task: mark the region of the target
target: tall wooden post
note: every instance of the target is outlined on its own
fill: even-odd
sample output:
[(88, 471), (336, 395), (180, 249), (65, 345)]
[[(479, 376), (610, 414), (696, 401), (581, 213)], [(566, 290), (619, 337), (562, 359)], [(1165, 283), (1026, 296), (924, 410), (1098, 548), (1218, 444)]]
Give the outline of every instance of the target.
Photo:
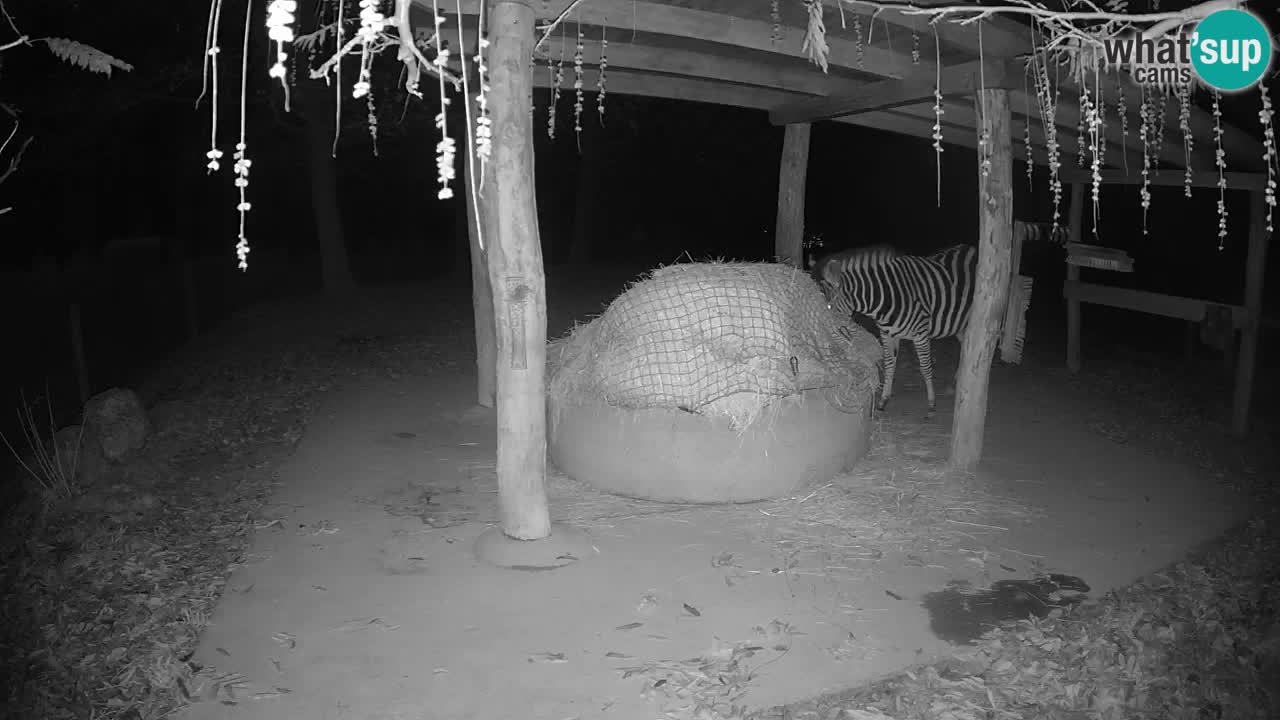
[[(491, 242), (497, 230), (491, 225), (482, 228), (474, 191), (485, 193), (488, 188), (479, 186), (481, 178), (473, 176), (475, 166), (472, 147), (468, 147), (464, 153), (463, 174), (472, 288), (472, 296), (477, 376), (477, 401), (482, 407), (493, 408), (496, 403), (496, 368), (497, 354), (493, 297), (489, 279), (488, 261), (481, 242)], [(472, 119), (476, 118), (478, 107), (475, 98), (479, 91), (479, 78), (472, 65), (468, 65), (470, 74), (468, 78), (472, 97), (466, 98)]]
[(775, 241), (775, 255), (778, 260), (797, 267), (803, 267), (803, 244), (805, 213), (805, 197), (811, 127), (809, 123), (786, 124), (780, 165), (776, 232)]
[(544, 375), (547, 322), (544, 272), (534, 199), (532, 118), (529, 109), (532, 81), (531, 65), (534, 37), (534, 11), (529, 0), (495, 0), (490, 9), (490, 103), (493, 132), (491, 160), (487, 168), (489, 186), (481, 199), (485, 227), (495, 229), (487, 240), (488, 265), (496, 326), (497, 348), (497, 467), (502, 534), (514, 540), (539, 540), (551, 534), (545, 487), (546, 432)]
[(1267, 208), (1263, 192), (1251, 192), (1249, 238), (1245, 275), (1245, 293), (1244, 298), (1245, 316), (1237, 362), (1233, 404), (1232, 426), (1235, 433), (1243, 435), (1247, 432), (1261, 322), (1263, 292), (1267, 247), (1271, 234), (1266, 227)]
[[(1079, 266), (1068, 263), (1066, 272), (1067, 290), (1067, 365), (1070, 372), (1079, 372), (1081, 365), (1081, 303), (1074, 294), (1075, 285), (1079, 282), (1080, 272)], [(1072, 183), (1070, 187), (1070, 201), (1068, 221), (1069, 242), (1076, 243), (1081, 242), (1085, 188), (1082, 183)]]
[(989, 143), (989, 165), (979, 178), (979, 255), (973, 305), (963, 340), (957, 387), (949, 466), (956, 470), (971, 471), (981, 458), (988, 398), (989, 375), (997, 344), (999, 327), (1007, 300), (1011, 271), (1011, 259), (1013, 239), (1012, 186), (1013, 180), (1011, 118), (1008, 90), (979, 90), (981, 110), (980, 121), (986, 124)]

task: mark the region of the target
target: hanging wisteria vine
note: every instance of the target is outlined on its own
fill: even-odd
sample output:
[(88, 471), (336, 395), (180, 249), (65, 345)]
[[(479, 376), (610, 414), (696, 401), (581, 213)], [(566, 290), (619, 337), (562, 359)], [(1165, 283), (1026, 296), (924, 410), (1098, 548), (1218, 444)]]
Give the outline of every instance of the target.
[[(239, 201), (236, 207), (239, 217), (237, 243), (235, 248), (239, 267), (242, 271), (247, 270), (247, 259), (250, 249), (246, 233), (247, 215), (251, 208), (251, 204), (247, 198), (250, 168), (252, 163), (247, 154), (247, 134), (246, 111), (248, 103), (248, 62), (241, 62), (241, 86), (239, 123), (240, 127), (239, 141), (235, 147), (233, 171), (235, 175), (234, 186), (238, 189)], [(242, 50), (242, 58), (247, 58), (248, 54), (252, 11), (252, 4), (246, 4)]]
[(1138, 195), (1142, 201), (1142, 234), (1147, 235), (1147, 214), (1151, 207), (1151, 128), (1156, 125), (1152, 115), (1156, 113), (1152, 108), (1152, 101), (1146, 87), (1142, 87), (1142, 103), (1138, 109), (1138, 142), (1142, 143), (1142, 186), (1138, 191)]
[(575, 92), (574, 115), (574, 128), (578, 151), (581, 152), (581, 135), (582, 129), (581, 118), (584, 107), (583, 57), (584, 53), (584, 34), (582, 30), (580, 17), (577, 24), (576, 43), (574, 57), (574, 88)]
[(1184, 197), (1192, 198), (1193, 176), (1193, 167), (1192, 158), (1194, 145), (1193, 132), (1190, 124), (1191, 112), (1191, 96), (1192, 88), (1189, 83), (1180, 83), (1175, 91), (1179, 106), (1179, 127), (1183, 138), (1184, 160), (1185, 167), (1184, 178)]
[(1053, 203), (1053, 227), (1057, 228), (1060, 223), (1061, 214), (1062, 184), (1059, 173), (1060, 167), (1060, 148), (1057, 137), (1056, 109), (1057, 103), (1049, 78), (1046, 58), (1039, 51), (1032, 54), (1032, 73), (1035, 80), (1035, 87), (1042, 127), (1044, 131)]
[(1125, 93), (1123, 84), (1117, 76), (1117, 99), (1116, 110), (1119, 118), (1121, 131), (1121, 158), (1123, 167), (1126, 173), (1128, 172), (1128, 161), (1127, 142), (1129, 129), (1128, 122), (1128, 112)]
[(940, 47), (935, 26), (935, 52), (936, 60), (935, 64), (936, 72), (934, 95), (934, 106), (935, 122), (932, 128), (933, 147), (935, 151), (936, 183), (936, 200), (939, 207), (941, 206), (941, 156), (943, 152), (942, 139), (942, 117), (945, 112), (943, 108), (941, 88), (941, 70)]
[(206, 87), (211, 90), (211, 103), (210, 148), (206, 153), (207, 162), (206, 167), (209, 174), (220, 170), (220, 159), (224, 154), (217, 146), (219, 95), (218, 91), (219, 87), (218, 58), (220, 51), (216, 38), (217, 29), (220, 24), (221, 0), (214, 0), (211, 4), (207, 29), (204, 58), (203, 84), (201, 96), (197, 100), (197, 105), (204, 96)]
[[(489, 43), (485, 33), (484, 14), (480, 13), (478, 28), (477, 51), (473, 59), (476, 69), (477, 81), (479, 85), (478, 92), (474, 97), (476, 104), (476, 116), (474, 120), (474, 156), (477, 160), (479, 180), (473, 188), (473, 193), (478, 194), (479, 189), (483, 187), (486, 166), (492, 152), (492, 121), (489, 115), (488, 102), (488, 94), (491, 88), (488, 84), (487, 75), (488, 68), (485, 60)], [(469, 95), (470, 90), (465, 88), (467, 74), (463, 72), (464, 91)], [(461, 23), (459, 24), (459, 43), (463, 43)], [(461, 0), (457, 0), (459, 17), (461, 15)], [(468, 128), (473, 120), (468, 117)], [(470, 103), (465, 106), (470, 110)], [(530, 101), (530, 109), (534, 105)]]
[(1034, 188), (1034, 163), (1033, 144), (1031, 130), (1031, 120), (1029, 82), (1028, 76), (1024, 74), (1024, 139), (1024, 149), (1026, 157), (1026, 174), (1029, 188)]
[[(974, 95), (977, 122), (980, 128), (978, 143), (978, 152), (980, 163), (980, 173), (983, 178), (987, 178), (990, 172), (992, 147), (990, 121), (986, 114), (983, 104), (980, 100), (982, 93), (986, 86), (985, 81), (985, 64), (979, 66), (979, 93)], [(979, 56), (983, 55), (983, 43), (982, 24), (978, 23), (978, 34)]]
[(548, 69), (551, 74), (551, 98), (548, 110), (547, 131), (549, 139), (555, 139), (556, 121), (556, 111), (564, 77), (563, 69), (565, 40), (564, 32), (562, 24), (560, 51), (559, 58), (556, 62), (553, 69), (550, 59), (548, 59)]
[(1223, 250), (1227, 234), (1227, 211), (1225, 203), (1226, 181), (1225, 175), (1226, 167), (1226, 155), (1222, 145), (1222, 139), (1223, 133), (1221, 119), (1220, 94), (1215, 90), (1212, 94), (1213, 101), (1212, 108), (1214, 123), (1215, 162), (1219, 175), (1217, 186), (1219, 190), (1219, 197), (1217, 204), (1219, 217), (1218, 244), (1218, 249)]
[(1273, 119), (1274, 115), (1267, 85), (1263, 81), (1259, 86), (1262, 108), (1259, 113), (1259, 118), (1264, 132), (1264, 161), (1267, 167), (1267, 181), (1264, 192), (1265, 201), (1268, 206), (1266, 228), (1268, 232), (1273, 232), (1272, 218), (1274, 209), (1277, 203), (1276, 193), (1277, 187), (1277, 149), (1274, 130)]
[[(358, 47), (360, 62), (350, 97), (365, 100), (369, 133), (377, 154), (378, 118), (373, 89), (373, 64), (380, 51), (394, 47), (405, 68), (403, 87), (412, 98), (423, 98), (418, 89), (421, 71), (436, 75), (440, 105), (433, 122), (441, 137), (435, 146), (439, 199), (453, 198), (457, 147), (448, 129), (449, 83), (466, 98), (466, 138), (477, 168), (472, 181), (482, 183), (494, 136), (489, 112), (483, 1), (475, 55), (450, 50), (441, 33), (447, 18), (432, 0), (433, 30), (423, 43), (415, 41), (409, 19), (410, 0), (336, 0), (338, 21), (307, 35), (296, 35), (297, 0), (261, 0), (247, 3), (242, 46), (240, 127), (233, 168), (240, 220), (236, 248), (240, 268), (246, 268), (249, 249), (246, 227), (250, 167), (245, 119), (248, 94), (247, 70), (250, 18), (254, 8), (265, 7), (266, 34), (271, 50), (267, 76), (280, 83), (286, 113), (298, 64), (291, 44), (315, 57), (317, 47), (333, 41), (334, 54), (309, 74), (313, 79), (336, 80), (335, 91), (342, 93), (341, 60)], [(983, 57), (982, 19), (998, 14), (1016, 14), (1031, 17), (1033, 45), (1029, 68), (1034, 87), (1023, 88), (1027, 99), (1023, 132), (1029, 184), (1034, 182), (1034, 142), (1031, 126), (1030, 90), (1034, 91), (1048, 157), (1056, 227), (1061, 220), (1061, 159), (1056, 114), (1062, 83), (1057, 75), (1064, 66), (1078, 91), (1077, 164), (1090, 167), (1096, 233), (1103, 165), (1107, 162), (1110, 98), (1106, 97), (1098, 49), (1101, 41), (1145, 25), (1147, 33), (1158, 33), (1193, 23), (1224, 3), (1212, 1), (1171, 13), (1123, 14), (1126, 0), (1111, 0), (1068, 13), (1030, 4), (993, 6), (957, 5), (922, 6), (878, 3), (874, 0), (838, 0), (843, 28), (846, 4), (930, 18), (935, 44), (934, 120), (931, 137), (935, 153), (937, 195), (940, 204), (944, 98), (940, 85), (942, 64), (938, 21), (977, 26), (979, 58)], [(1138, 133), (1143, 155), (1141, 194), (1144, 235), (1151, 202), (1150, 183), (1162, 157), (1168, 94), (1178, 103), (1178, 127), (1183, 143), (1184, 193), (1190, 195), (1194, 182), (1192, 157), (1195, 146), (1191, 118), (1194, 87), (1176, 82), (1168, 87), (1141, 88)], [(220, 0), (210, 0), (204, 55), (204, 89), (212, 92), (210, 144), (204, 158), (208, 172), (218, 172), (223, 152), (218, 146)], [(560, 27), (559, 60), (546, 57), (551, 95), (547, 121), (547, 135), (554, 140), (568, 44), (565, 22), (582, 0), (565, 4), (551, 23), (540, 25), (535, 51)], [(1280, 165), (1275, 146), (1272, 105), (1265, 84), (1259, 83), (1267, 178), (1267, 227), (1270, 231)], [(801, 0), (807, 14), (801, 52), (826, 73), (829, 54), (821, 0)], [(579, 12), (573, 54), (573, 128), (580, 151), (585, 106), (587, 35)], [(1213, 91), (1213, 134), (1218, 182), (1219, 247), (1224, 246), (1227, 230), (1227, 178), (1220, 94)], [(596, 113), (603, 126), (609, 68), (607, 22), (600, 20)], [(876, 15), (870, 14), (869, 33), (864, 37), (862, 12), (852, 13), (853, 58), (859, 68), (866, 64)], [(1117, 79), (1114, 107), (1118, 117), (1121, 158), (1127, 172), (1129, 123), (1125, 85)], [(979, 105), (977, 113), (980, 166), (984, 175), (990, 171), (990, 120)], [(781, 0), (769, 0), (770, 42), (783, 40)], [(344, 26), (345, 1), (359, 7), (359, 28), (348, 40)], [(921, 38), (915, 24), (911, 31), (911, 63), (921, 65)], [(336, 127), (341, 127), (341, 94), (335, 107)], [(388, 2), (396, 8), (390, 19), (381, 10)], [(980, 87), (986, 88), (985, 65), (981, 65)], [(463, 68), (459, 76), (450, 71), (450, 62)], [(461, 0), (456, 0), (457, 18), (464, 16)], [(458, 43), (462, 47), (463, 31), (458, 23)], [(476, 74), (468, 77), (467, 64), (471, 62)], [(1055, 74), (1048, 72), (1055, 56)]]
[[(1101, 168), (1107, 161), (1108, 143), (1107, 114), (1110, 103), (1101, 80), (1102, 43), (1137, 33), (1153, 39), (1181, 27), (1193, 26), (1211, 13), (1243, 4), (1237, 0), (1212, 0), (1165, 13), (1154, 0), (1151, 13), (1127, 14), (1128, 0), (1107, 0), (1058, 11), (1034, 3), (921, 5), (875, 0), (839, 0), (842, 15), (845, 3), (876, 15), (884, 10), (905, 17), (926, 16), (932, 26), (943, 20), (965, 27), (997, 15), (1018, 15), (1030, 18), (1034, 37), (1044, 32), (1044, 42), (1035, 41), (1030, 64), (1049, 157), (1050, 181), (1054, 197), (1054, 225), (1058, 225), (1061, 214), (1062, 183), (1058, 175), (1060, 157), (1054, 113), (1062, 85), (1047, 72), (1050, 54), (1067, 59), (1078, 73), (1081, 63), (1093, 70), (1091, 79), (1087, 75), (1076, 82), (1080, 106), (1077, 123), (1077, 165), (1090, 167), (1095, 217), (1098, 212)], [(1146, 218), (1151, 205), (1150, 179), (1158, 166), (1165, 135), (1166, 107), (1169, 93), (1180, 103), (1179, 130), (1183, 136), (1184, 157), (1190, 157), (1194, 144), (1188, 116), (1189, 90), (1166, 81), (1155, 87), (1140, 86), (1139, 133), (1143, 156), (1142, 181), (1139, 191), (1143, 208), (1143, 233), (1147, 233)], [(825, 73), (829, 69), (820, 2), (804, 0), (810, 15), (803, 49)], [(1117, 78), (1115, 109), (1120, 122), (1121, 161), (1127, 174), (1129, 166), (1128, 147), (1129, 118), (1124, 84)], [(935, 92), (934, 146), (938, 150), (941, 101)], [(919, 36), (913, 31), (912, 64), (920, 63)], [(1268, 178), (1277, 172), (1277, 158), (1267, 153)], [(1261, 116), (1270, 128), (1270, 101), (1268, 97)], [(1185, 177), (1188, 190), (1194, 183), (1192, 166), (1188, 163)], [(1220, 233), (1227, 223), (1224, 204), (1219, 211)], [(1218, 172), (1225, 179), (1225, 157)], [(1024, 138), (1030, 135), (1030, 127), (1025, 127)]]
[[(441, 138), (436, 147), (437, 180), (441, 186), (437, 193), (438, 199), (448, 199), (454, 197), (449, 183), (455, 178), (455, 140), (448, 134), (447, 117), (447, 109), (450, 103), (445, 87), (444, 74), (439, 73), (439, 87), (440, 109), (435, 118), (435, 127), (440, 130)], [(439, 71), (445, 70), (450, 52), (441, 39), (441, 27), (446, 19), (439, 11), (437, 3), (433, 0), (432, 9), (436, 42), (436, 54), (433, 63)], [(373, 109), (371, 105), (370, 112), (373, 119)]]
[(269, 72), (270, 77), (279, 79), (285, 94), (285, 109), (287, 113), (290, 108), (289, 87), (285, 81), (286, 69), (284, 63), (289, 58), (284, 46), (294, 41), (293, 31), (291, 26), (295, 19), (294, 14), (297, 7), (296, 0), (271, 0), (268, 6), (268, 17), (266, 22), (269, 39), (276, 43), (276, 59)]
[(603, 19), (601, 30), (600, 55), (597, 82), (597, 111), (600, 124), (604, 126), (606, 91), (606, 70), (608, 65), (607, 54), (608, 41), (607, 36), (607, 18)]
[(855, 14), (853, 24), (855, 39), (856, 65), (860, 68), (865, 67), (865, 48), (863, 40), (863, 34), (860, 15)]

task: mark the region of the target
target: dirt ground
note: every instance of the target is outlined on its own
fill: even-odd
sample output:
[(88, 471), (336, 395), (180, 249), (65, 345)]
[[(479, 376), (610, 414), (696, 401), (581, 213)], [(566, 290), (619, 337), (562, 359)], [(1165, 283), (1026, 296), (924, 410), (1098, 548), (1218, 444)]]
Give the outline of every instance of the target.
[(566, 568), (538, 573), (494, 569), (474, 558), (473, 542), (496, 521), (493, 414), (474, 405), (474, 381), (465, 361), (426, 376), (366, 379), (326, 391), (294, 454), (276, 470), (274, 495), (199, 644), (195, 660), (220, 672), (222, 691), (180, 713), (183, 718), (445, 719), (698, 717), (704, 707), (766, 708), (869, 682), (911, 665), (948, 656), (964, 646), (939, 636), (965, 620), (927, 600), (959, 581), (976, 587), (1058, 573), (1083, 580), (1092, 599), (1182, 557), (1243, 519), (1247, 503), (1218, 479), (1132, 443), (1105, 408), (1056, 375), (1029, 366), (995, 369), (983, 467), (973, 478), (945, 477), (934, 470), (946, 456), (951, 397), (942, 397), (935, 422), (923, 421), (924, 399), (914, 364), (901, 362), (893, 406), (876, 423), (873, 453), (854, 471), (793, 498), (733, 507), (668, 506), (605, 496), (551, 470), (548, 479), (553, 519), (585, 529), (595, 552)]

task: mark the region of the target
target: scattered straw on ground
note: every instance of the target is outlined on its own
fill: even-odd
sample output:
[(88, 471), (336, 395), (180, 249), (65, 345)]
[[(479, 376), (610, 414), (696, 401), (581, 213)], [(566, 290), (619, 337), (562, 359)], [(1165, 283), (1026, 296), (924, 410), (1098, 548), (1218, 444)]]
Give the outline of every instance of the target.
[(194, 699), (241, 700), (239, 677), (196, 666), (189, 659), (235, 565), (241, 562), (259, 512), (272, 493), (273, 466), (290, 451), (317, 405), (314, 394), (347, 378), (373, 375), (390, 378), (453, 368), (469, 359), (458, 351), (471, 331), (462, 322), (435, 328), (436, 335), (385, 325), (389, 317), (453, 318), (451, 300), (427, 301), (418, 296), (415, 313), (388, 312), (385, 302), (404, 303), (402, 298), (346, 300), (341, 304), (292, 301), (262, 308), (229, 321), (225, 329), (182, 353), (139, 389), (158, 430), (143, 454), (95, 488), (82, 488), (70, 502), (45, 508), (39, 497), (28, 497), (4, 514), (0, 540), (0, 675), (7, 678), (0, 717), (47, 720), (128, 718), (157, 720)]
[[(315, 404), (313, 393), (354, 376), (395, 377), (469, 365), (470, 328), (449, 297), (436, 306), (417, 296), (326, 302), (296, 301), (268, 306), (229, 325), (228, 332), (177, 356), (141, 393), (150, 406), (161, 405), (161, 436), (132, 471), (64, 506), (41, 512), (38, 497), (6, 512), (0, 534), (0, 673), (9, 679), (0, 717), (158, 720), (195, 696), (243, 700), (238, 677), (194, 666), (189, 658), (234, 565), (242, 560), (259, 511), (271, 492), (272, 467), (300, 435)], [(989, 633), (966, 660), (918, 668), (870, 686), (756, 714), (761, 719), (801, 718), (854, 720), (972, 718), (1280, 718), (1280, 633), (1279, 594), (1280, 519), (1270, 514), (1208, 552), (1092, 605)], [(789, 499), (715, 511), (751, 514), (768, 522), (776, 545), (826, 546), (843, 534), (884, 547), (919, 547), (997, 531), (1003, 518), (1026, 518), (1035, 513), (940, 472), (946, 430), (903, 423), (879, 427), (874, 450), (857, 474)], [(1277, 507), (1275, 489), (1263, 481), (1278, 471), (1273, 444), (1239, 445), (1218, 437), (1222, 414), (1212, 401), (1193, 407), (1162, 402), (1186, 386), (1143, 361), (1070, 380), (1045, 371), (1046, 382), (1075, 383), (1072, 391), (1117, 409), (1098, 418), (1127, 441), (1240, 481), (1257, 492), (1257, 508)], [(634, 665), (664, 702), (687, 717), (720, 720), (742, 713), (734, 704), (773, 646), (764, 641), (709, 649), (697, 662)], [(587, 494), (556, 475), (551, 476), (552, 507), (561, 519), (604, 525), (632, 514), (703, 511)], [(383, 327), (390, 318), (445, 318), (446, 327)], [(849, 556), (877, 549), (850, 543)]]
[[(951, 547), (965, 540), (1000, 532), (1003, 523), (1027, 521), (1043, 515), (1042, 510), (988, 492), (972, 477), (947, 474), (945, 467), (946, 429), (936, 425), (882, 422), (874, 433), (871, 450), (852, 472), (785, 498), (741, 505), (669, 504), (635, 499), (605, 493), (565, 475), (552, 466), (548, 470), (547, 487), (553, 519), (589, 529), (610, 528), (623, 521), (644, 516), (673, 516), (692, 513), (713, 514), (736, 522), (758, 524), (784, 551), (839, 551), (843, 543), (856, 556), (882, 556), (888, 551), (917, 552)], [(470, 464), (467, 469), (477, 491), (497, 493), (496, 466), (491, 462)], [(497, 522), (495, 503), (482, 510), (444, 510), (449, 523), (465, 521)]]

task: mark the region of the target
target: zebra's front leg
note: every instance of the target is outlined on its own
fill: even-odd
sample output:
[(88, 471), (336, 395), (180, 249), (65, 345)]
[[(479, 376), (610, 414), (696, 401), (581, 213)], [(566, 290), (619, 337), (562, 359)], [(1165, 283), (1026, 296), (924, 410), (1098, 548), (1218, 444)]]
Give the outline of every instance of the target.
[(927, 394), (928, 408), (925, 419), (931, 420), (935, 417), (936, 409), (936, 398), (933, 380), (933, 372), (931, 346), (929, 337), (913, 338), (913, 344), (916, 349), (919, 367), (924, 380)]
[(890, 398), (896, 366), (896, 358), (900, 339), (882, 337), (882, 362), (884, 371), (881, 392), (881, 398), (877, 410), (884, 411)]

